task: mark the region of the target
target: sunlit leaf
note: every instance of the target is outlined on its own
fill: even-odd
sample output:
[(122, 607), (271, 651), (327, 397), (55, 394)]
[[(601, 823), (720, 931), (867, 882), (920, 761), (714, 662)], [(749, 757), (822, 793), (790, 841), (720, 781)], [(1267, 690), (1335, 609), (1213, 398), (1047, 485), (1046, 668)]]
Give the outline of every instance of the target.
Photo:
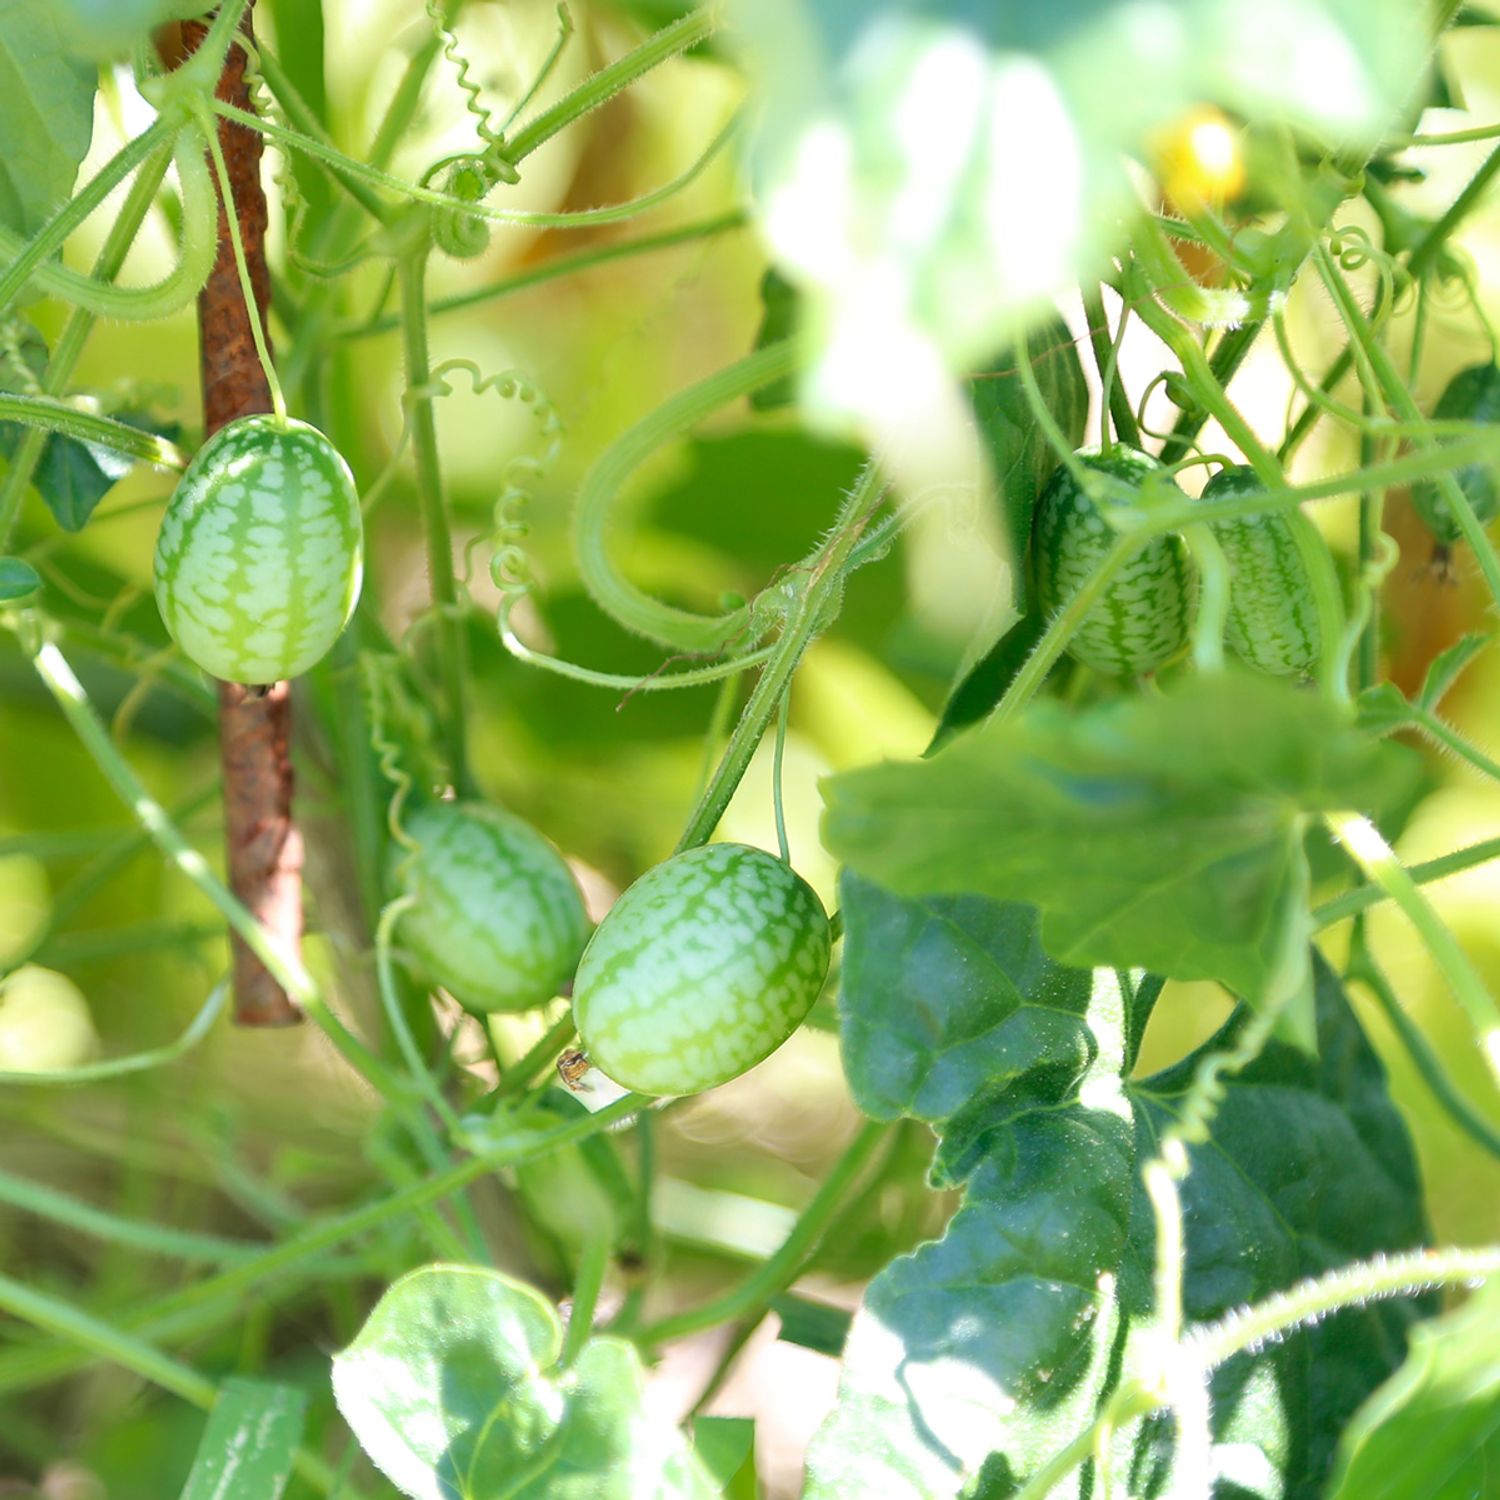
[(385, 1292), (352, 1345), (334, 1357), (333, 1386), (340, 1410), (371, 1459), (403, 1493), (418, 1500), (557, 1500), (586, 1495), (593, 1500), (634, 1500), (645, 1494), (665, 1500), (708, 1500), (716, 1491), (680, 1434), (646, 1412), (643, 1403), (644, 1370), (633, 1346), (619, 1339), (592, 1337), (569, 1368), (559, 1366), (563, 1333), (554, 1307), (530, 1286), (497, 1272), (473, 1267), (431, 1266), (408, 1274)]

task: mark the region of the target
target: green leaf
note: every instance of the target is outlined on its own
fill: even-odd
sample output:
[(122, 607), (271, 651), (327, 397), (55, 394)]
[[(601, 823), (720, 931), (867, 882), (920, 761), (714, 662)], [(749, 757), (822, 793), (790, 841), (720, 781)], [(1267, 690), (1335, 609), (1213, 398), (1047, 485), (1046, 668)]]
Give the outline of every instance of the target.
[(65, 13), (52, 4), (29, 4), (22, 0), (0, 5), (0, 138), (6, 145), (0, 157), (0, 223), (22, 234), (32, 234), (67, 199), (91, 139), (97, 71), (94, 65), (68, 53), (71, 30), (65, 38)]
[[(755, 345), (757, 351), (789, 338), (796, 333), (801, 310), (797, 289), (774, 268), (769, 268), (763, 275), (760, 287), (763, 314)], [(759, 411), (775, 410), (792, 404), (796, 398), (796, 375), (790, 375), (752, 392), (749, 400), (753, 409)]]
[(727, 1500), (757, 1500), (758, 1494), (754, 1446), (755, 1426), (753, 1419), (746, 1418), (699, 1415), (693, 1419), (694, 1451), (720, 1493)]
[(1476, 657), (1492, 643), (1494, 637), (1480, 633), (1469, 633), (1439, 654), (1430, 665), (1417, 699), (1418, 705), (1430, 710), (1435, 709), (1461, 673)]
[(1388, 680), (1362, 690), (1356, 702), (1358, 728), (1374, 735), (1387, 735), (1410, 723), (1412, 716), (1411, 709), (1399, 688)]
[(816, 1301), (793, 1293), (784, 1293), (771, 1300), (770, 1307), (779, 1319), (778, 1340), (838, 1358), (842, 1353), (849, 1331), (851, 1316), (845, 1309)]
[(208, 1419), (191, 1472), (182, 1493), (182, 1500), (276, 1500), (283, 1494), (302, 1435), (307, 1397), (293, 1386), (232, 1377), (224, 1383)]
[(82, 56), (100, 60), (126, 55), (136, 43), (148, 40), (151, 30), (167, 21), (203, 15), (208, 8), (201, 0), (49, 0), (57, 12), (58, 25), (68, 47)]
[(901, 893), (965, 891), (1036, 902), (1043, 910), (1043, 942), (1052, 955), (1068, 963), (1137, 967), (1179, 979), (1214, 979), (1251, 998), (1298, 984), (1304, 969), (1308, 874), (1303, 838), (1310, 815), (1329, 808), (1371, 809), (1399, 772), (1400, 751), (1372, 743), (1320, 700), (1280, 681), (1228, 672), (1192, 679), (1166, 697), (1130, 697), (1076, 712), (1050, 701), (1009, 722), (985, 724), (923, 762), (866, 767), (825, 781), (825, 844), (854, 869)]
[(501, 1493), (513, 1500), (561, 1500), (586, 1494), (592, 1500), (632, 1500), (644, 1493), (670, 1500), (708, 1500), (716, 1491), (681, 1435), (648, 1414), (643, 1405), (644, 1371), (633, 1345), (604, 1335), (589, 1339), (570, 1368), (561, 1368), (562, 1330), (554, 1307), (532, 1288), (501, 1273), (473, 1267), (429, 1266), (404, 1276), (385, 1293), (353, 1343), (333, 1359), (333, 1386), (339, 1409), (371, 1459), (402, 1492), (419, 1500), (488, 1500)]
[[(807, 1500), (879, 1495), (885, 1500), (956, 1495), (996, 1452), (1010, 1474), (1025, 1475), (1089, 1422), (1111, 1379), (1110, 1356), (1120, 1319), (1115, 1276), (1127, 1249), (1135, 1147), (1132, 1117), (1123, 1093), (1125, 1003), (1113, 973), (1065, 971), (1041, 953), (1033, 913), (974, 897), (904, 903), (866, 882), (846, 877), (841, 893), (848, 929), (843, 999), (846, 1068), (861, 1104), (881, 1118), (905, 1112), (938, 1124), (944, 1181), (969, 1176), (965, 1200), (942, 1239), (893, 1262), (871, 1283), (848, 1337), (837, 1409), (809, 1449)], [(910, 1018), (897, 1014), (903, 990), (914, 995)]]
[[(1190, 1148), (1191, 1171), (1182, 1189), (1187, 1243), (1186, 1315), (1200, 1323), (1351, 1262), (1417, 1246), (1428, 1237), (1414, 1152), (1404, 1121), (1389, 1096), (1385, 1071), (1359, 1025), (1336, 974), (1320, 959), (1315, 961), (1317, 1053), (1275, 1042), (1229, 1084), (1208, 1143)], [(1436, 1308), (1431, 1296), (1375, 1302), (1348, 1309), (1259, 1351), (1239, 1354), (1216, 1372), (1211, 1388), (1220, 1473), (1236, 1475), (1244, 1493), (1270, 1500), (1310, 1500), (1323, 1493), (1338, 1432), (1362, 1402), (1401, 1363), (1408, 1326)], [(1205, 1058), (1230, 1046), (1249, 1014), (1242, 1006), (1222, 1031), (1174, 1067), (1131, 1088), (1143, 1154), (1177, 1116), (1178, 1102)], [(1148, 1303), (1155, 1223), (1139, 1184), (1132, 1214), (1130, 1255), (1122, 1273), (1127, 1307), (1137, 1315)], [(1170, 1424), (1157, 1419), (1137, 1435), (1135, 1463), (1165, 1473)]]
[[(983, 720), (1000, 700), (1044, 634), (1048, 620), (1042, 611), (1034, 610), (1015, 621), (1003, 631), (986, 653), (961, 673), (944, 706), (928, 754), (940, 749), (960, 731)], [(1048, 681), (1054, 671), (1069, 669), (1069, 658), (1063, 657), (1049, 672)]]
[[(1047, 959), (1028, 910), (971, 896), (903, 898), (847, 874), (841, 890), (848, 944), (842, 1001), (845, 1065), (862, 1106), (928, 1120), (939, 1133), (942, 1180), (966, 1180), (964, 1203), (940, 1240), (894, 1262), (871, 1283), (847, 1343), (837, 1408), (810, 1448), (808, 1500), (868, 1494), (891, 1500), (1007, 1495), (1090, 1424), (1150, 1324), (1154, 1222), (1138, 1173), (1206, 1057), (1231, 1045), (1248, 1012), (1176, 1067), (1140, 1085), (1122, 1085), (1128, 1043), (1155, 991), (1149, 982), (1123, 993), (1112, 971), (1071, 971)], [(1183, 1195), (1187, 1241), (1185, 1303), (1191, 1320), (1211, 1320), (1310, 1274), (1423, 1239), (1419, 1187), (1406, 1130), (1386, 1094), (1384, 1075), (1330, 969), (1315, 966), (1319, 1056), (1273, 1042), (1241, 1076), (1229, 1078), (1210, 1142), (1193, 1148)], [(1216, 1470), (1241, 1485), (1227, 1494), (1312, 1500), (1329, 1468), (1331, 1433), (1400, 1360), (1404, 1330), (1419, 1305), (1408, 1299), (1355, 1309), (1225, 1365), (1213, 1387), (1212, 1435)], [(1115, 1447), (1115, 1493), (1145, 1499), (1169, 1486), (1175, 1459), (1172, 1423), (1154, 1420), (1120, 1432)], [(1078, 1472), (1054, 1496), (1097, 1494), (1097, 1482)]]
[[(1034, 417), (1018, 369), (1013, 346), (969, 377), (969, 397), (987, 449), (1002, 502), (1012, 558), (1024, 559), (1029, 542), (1037, 498), (1060, 459)], [(1029, 330), (1026, 345), (1043, 401), (1071, 450), (1083, 444), (1089, 409), (1089, 392), (1077, 346), (1066, 323), (1054, 313)], [(1018, 567), (1013, 583), (1015, 611), (1025, 613), (1028, 593), (1023, 570)]]
[(30, 564), (21, 559), (12, 557), (0, 557), (0, 604), (18, 602), (28, 598), (42, 587), (41, 577)]
[(1493, 1281), (1474, 1293), (1461, 1308), (1412, 1330), (1407, 1361), (1358, 1411), (1340, 1441), (1337, 1472), (1328, 1492), (1329, 1500), (1470, 1500), (1490, 1493), (1500, 1469), (1500, 1283)]

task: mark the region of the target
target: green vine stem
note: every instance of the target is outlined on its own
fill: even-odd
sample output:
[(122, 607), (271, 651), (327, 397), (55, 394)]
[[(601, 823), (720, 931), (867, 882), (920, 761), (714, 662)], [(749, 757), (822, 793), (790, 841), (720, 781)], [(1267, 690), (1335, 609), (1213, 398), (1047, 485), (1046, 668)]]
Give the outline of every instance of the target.
[(0, 1171), (0, 1201), (12, 1208), (36, 1216), (102, 1242), (175, 1259), (223, 1264), (245, 1259), (261, 1248), (254, 1243), (121, 1217), (38, 1182)]
[(167, 439), (104, 415), (83, 410), (57, 398), (12, 392), (0, 392), (0, 421), (14, 421), (42, 433), (54, 433), (104, 447), (138, 461), (148, 463), (163, 469), (180, 472), (186, 467), (187, 457), (179, 447)]
[(1414, 927), (1472, 1024), (1479, 1040), (1481, 1054), (1493, 1080), (1500, 1086), (1500, 1011), (1461, 945), (1419, 889), (1371, 820), (1355, 812), (1337, 812), (1324, 815), (1328, 827), (1369, 881), (1381, 888), (1399, 907)]
[(191, 1022), (176, 1039), (159, 1047), (63, 1069), (34, 1072), (0, 1071), (0, 1087), (61, 1087), (85, 1085), (112, 1080), (163, 1066), (184, 1055), (202, 1041), (219, 1017), (229, 996), (227, 981), (215, 988)]
[(844, 504), (829, 536), (799, 574), (798, 590), (770, 658), (756, 682), (715, 771), (700, 796), (675, 850), (680, 853), (707, 841), (713, 834), (760, 742), (777, 713), (781, 699), (808, 645), (828, 624), (838, 604), (844, 584), (845, 566), (867, 522), (884, 497), (885, 485), (877, 464), (868, 464)]
[(508, 143), (505, 157), (514, 166), (573, 122), (585, 116), (662, 63), (707, 39), (723, 24), (723, 5), (711, 2), (693, 10), (649, 38), (646, 42), (597, 72), (514, 134)]
[(1500, 1274), (1500, 1246), (1469, 1249), (1417, 1250), (1345, 1266), (1295, 1286), (1192, 1332), (1189, 1344), (1208, 1369), (1216, 1368), (1237, 1354), (1339, 1310), (1378, 1299), (1413, 1295), (1437, 1285), (1470, 1285)]
[(610, 1261), (611, 1243), (608, 1232), (596, 1229), (585, 1240), (577, 1265), (568, 1320), (560, 1362), (565, 1369), (574, 1363), (593, 1331), (594, 1316)]
[[(1406, 875), (1414, 884), (1423, 885), (1500, 858), (1500, 837), (1496, 837), (1407, 868)], [(1314, 930), (1320, 930), (1357, 914), (1390, 898), (1390, 894), (1383, 886), (1371, 883), (1358, 887), (1315, 908), (1312, 914)]]
[(256, 920), (211, 872), (204, 857), (186, 842), (162, 806), (150, 796), (121, 755), (93, 709), (79, 681), (55, 644), (41, 641), (32, 652), (34, 666), (95, 763), (167, 859), (201, 891), (283, 987), (314, 1018), (343, 1057), (384, 1096), (396, 1103), (405, 1097), (404, 1087), (332, 1011), (314, 980), (299, 960), (283, 955)]
[[(108, 232), (93, 267), (93, 278), (100, 283), (110, 282), (118, 273), (152, 205), (171, 156), (170, 148), (164, 145), (145, 161)], [(8, 547), (21, 502), (46, 445), (46, 436), (42, 431), (27, 430), (13, 455), (0, 488), (0, 552)], [(49, 359), (41, 383), (43, 394), (55, 398), (64, 392), (92, 328), (95, 314), (77, 305), (70, 312)]]
[(1500, 765), (1450, 726), (1436, 714), (1419, 704), (1411, 704), (1408, 711), (1412, 722), (1432, 741), (1468, 763), (1487, 777), (1500, 781)]
[(1432, 1095), (1457, 1128), (1486, 1151), (1500, 1160), (1500, 1130), (1481, 1114), (1459, 1090), (1421, 1028), (1411, 1019), (1370, 949), (1362, 919), (1354, 924), (1346, 970), (1347, 979), (1361, 983), (1374, 997)]
[[(1101, 292), (1097, 284), (1092, 284), (1083, 296), (1083, 308), (1090, 342), (1106, 398), (1101, 411), (1101, 424), (1105, 419), (1105, 410), (1113, 422), (1115, 437), (1119, 442), (1138, 448), (1141, 444), (1141, 435), (1127, 394), (1118, 377), (1118, 338), (1112, 340)], [(1122, 311), (1120, 335), (1123, 336), (1125, 318)]]
[[(1314, 259), (1325, 286), (1331, 294), (1350, 333), (1352, 344), (1360, 349), (1369, 362), (1387, 402), (1407, 421), (1421, 422), (1420, 409), (1380, 341), (1373, 336), (1370, 325), (1324, 244), (1319, 243), (1314, 250)], [(1443, 498), (1475, 556), (1493, 600), (1500, 606), (1500, 560), (1469, 500), (1446, 465), (1433, 476)], [(1413, 440), (1419, 451), (1431, 454), (1437, 445), (1432, 440), (1417, 437)]]
[[(40, 291), (67, 301), (94, 314), (127, 321), (150, 320), (165, 317), (188, 304), (206, 280), (216, 252), (212, 188), (199, 130), (191, 123), (176, 132), (174, 154), (177, 164), (183, 204), (183, 236), (177, 265), (159, 281), (149, 286), (122, 288), (54, 262), (33, 263), (31, 249), (49, 239), (51, 223), (28, 242), (0, 226), (0, 254), (17, 256), (0, 282), (2, 287), (15, 281), (18, 266), (25, 268), (21, 281), (10, 290), (3, 305), (8, 308), (28, 282)], [(133, 149), (147, 142), (146, 158), (160, 143), (173, 137), (157, 123), (131, 141), (120, 156), (132, 153), (126, 166), (135, 166), (143, 157)], [(90, 199), (96, 178), (68, 207)], [(117, 186), (118, 177), (105, 191)]]
[(426, 323), (425, 280), (430, 245), (424, 232), (418, 244), (407, 251), (399, 263), (409, 422), (433, 603), (438, 619), (440, 670), (444, 687), (444, 742), (452, 783), (462, 794), (469, 789), (466, 736), (465, 642), (438, 447)]
[[(162, 1353), (151, 1345), (78, 1309), (73, 1305), (0, 1274), (0, 1309), (69, 1343), (74, 1344), (137, 1375), (205, 1411), (211, 1409), (219, 1394), (216, 1385), (191, 1367)], [(292, 1461), (295, 1471), (323, 1494), (332, 1495), (338, 1483), (334, 1472), (320, 1457), (300, 1448)]]
[(390, 191), (414, 204), (460, 211), (465, 216), (502, 225), (567, 229), (611, 224), (627, 220), (670, 199), (692, 183), (726, 147), (739, 125), (738, 117), (731, 118), (687, 168), (664, 184), (632, 199), (595, 208), (567, 211), (509, 210), (412, 183), (372, 165), (354, 159), (322, 141), (217, 99), (212, 108), (220, 117), (258, 132), (274, 143), (294, 149), (332, 169), (342, 184), (349, 176)]
[(59, 251), (71, 234), (100, 206), (110, 193), (160, 146), (173, 140), (182, 122), (158, 116), (146, 130), (131, 139), (92, 177), (88, 183), (49, 218), (33, 235), (24, 240), (9, 229), (0, 234), (0, 252), (14, 257), (0, 276), (0, 312), (7, 312), (40, 266)]
[[(1126, 282), (1140, 318), (1165, 343), (1178, 360), (1188, 384), (1206, 412), (1216, 418), (1264, 484), (1273, 489), (1286, 485), (1284, 473), (1274, 455), (1267, 450), (1230, 400), (1197, 340), (1163, 308), (1155, 303), (1131, 267), (1127, 269)], [(1331, 555), (1312, 521), (1296, 507), (1290, 505), (1284, 513), (1311, 585), (1319, 630), (1319, 687), (1329, 701), (1346, 705), (1349, 695), (1343, 665), (1344, 607), (1338, 579)]]
[(716, 653), (744, 633), (751, 619), (748, 605), (717, 616), (702, 615), (657, 601), (623, 577), (610, 558), (605, 540), (609, 511), (630, 475), (664, 443), (687, 432), (699, 421), (734, 400), (794, 372), (802, 362), (801, 349), (789, 339), (758, 350), (668, 400), (623, 435), (601, 456), (580, 490), (575, 519), (575, 548), (580, 574), (595, 602), (624, 628), (679, 651)]
[(686, 1335), (763, 1312), (772, 1299), (795, 1281), (836, 1217), (844, 1199), (888, 1135), (890, 1126), (883, 1122), (866, 1122), (827, 1175), (781, 1245), (746, 1279), (719, 1298), (642, 1327), (633, 1337), (644, 1348), (651, 1349)]
[(1204, 525), (1196, 524), (1184, 528), (1183, 535), (1199, 572), (1198, 605), (1192, 633), (1192, 655), (1195, 668), (1200, 672), (1208, 673), (1222, 670), (1224, 657), (1223, 640), (1230, 602), (1230, 575), (1227, 560), (1211, 529)]
[[(568, 255), (559, 256), (486, 285), (432, 300), (428, 307), (429, 316), (461, 311), (512, 295), (552, 280), (568, 277), (616, 260), (631, 258), (741, 229), (749, 222), (744, 209), (734, 209), (713, 217), (656, 233), (600, 245)], [(393, 331), (400, 323), (396, 314), (385, 314), (375, 318), (353, 322), (339, 330), (338, 337), (346, 342)]]

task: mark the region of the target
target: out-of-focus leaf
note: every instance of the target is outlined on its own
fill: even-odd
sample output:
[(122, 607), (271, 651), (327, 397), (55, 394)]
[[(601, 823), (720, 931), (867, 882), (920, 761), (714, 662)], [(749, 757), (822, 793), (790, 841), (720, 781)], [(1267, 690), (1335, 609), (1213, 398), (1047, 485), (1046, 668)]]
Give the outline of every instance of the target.
[(68, 196), (91, 139), (97, 69), (68, 50), (74, 37), (66, 25), (68, 6), (11, 0), (0, 7), (0, 139), (5, 145), (0, 157), (0, 224), (27, 236), (43, 224)]
[(824, 336), (824, 353), (804, 388), (814, 403), (838, 412), (891, 417), (890, 390), (923, 390), (932, 353), (957, 370), (1024, 326), (1040, 304), (1097, 263), (1115, 244), (1130, 195), (1121, 157), (1139, 150), (1149, 133), (1207, 101), (1252, 118), (1278, 118), (1336, 139), (1372, 139), (1416, 80), (1428, 56), (1424, 9), (1400, 0), (1190, 0), (1144, 7), (1135, 0), (1076, 0), (1000, 5), (973, 0), (739, 0), (734, 13), (763, 109), (750, 157), (766, 236), (777, 264), (812, 297), (811, 322)]
[(147, 38), (154, 28), (168, 21), (203, 15), (208, 8), (201, 0), (50, 0), (66, 45), (80, 56), (100, 60), (126, 55), (135, 44)]
[[(764, 272), (760, 289), (763, 312), (755, 347), (758, 351), (795, 335), (799, 316), (799, 295), (795, 287), (773, 267)], [(793, 404), (796, 396), (796, 379), (790, 375), (751, 393), (750, 400), (751, 407), (759, 411), (775, 410)]]
[(923, 762), (862, 768), (825, 781), (825, 844), (854, 869), (900, 892), (964, 891), (1035, 902), (1043, 911), (1043, 940), (1049, 952), (1066, 962), (1143, 968), (1179, 979), (1216, 979), (1238, 993), (1256, 998), (1300, 984), (1306, 954), (1308, 869), (1302, 841), (1309, 818), (1323, 809), (1378, 806), (1401, 756), (1358, 733), (1344, 717), (1286, 682), (1227, 672), (1193, 679), (1166, 697), (1116, 700), (1076, 714), (1058, 703), (1041, 703), (1016, 720), (982, 726)]
[(1500, 1477), (1500, 1283), (1493, 1282), (1478, 1291), (1460, 1309), (1413, 1329), (1406, 1362), (1359, 1410), (1340, 1438), (1337, 1474), (1328, 1491), (1329, 1500), (1469, 1500), (1491, 1494)]
[(233, 1377), (226, 1381), (211, 1412), (181, 1500), (279, 1500), (285, 1489), (302, 1434), (306, 1404), (306, 1394), (292, 1386)]
[(714, 1416), (697, 1416), (693, 1422), (694, 1452), (724, 1500), (757, 1500), (758, 1492), (754, 1447), (755, 1423), (749, 1418)]
[(0, 557), (0, 603), (14, 603), (28, 598), (39, 590), (42, 582), (40, 576), (30, 564), (21, 559), (12, 557)]
[(566, 1500), (585, 1493), (593, 1500), (636, 1500), (645, 1493), (667, 1500), (710, 1500), (716, 1489), (681, 1434), (646, 1412), (643, 1402), (644, 1371), (634, 1347), (618, 1338), (590, 1337), (570, 1367), (561, 1367), (562, 1331), (555, 1309), (533, 1289), (501, 1273), (474, 1267), (430, 1266), (404, 1276), (384, 1294), (353, 1343), (333, 1359), (333, 1386), (339, 1409), (371, 1459), (403, 1493), (418, 1500), (485, 1500), (502, 1493), (514, 1500)]

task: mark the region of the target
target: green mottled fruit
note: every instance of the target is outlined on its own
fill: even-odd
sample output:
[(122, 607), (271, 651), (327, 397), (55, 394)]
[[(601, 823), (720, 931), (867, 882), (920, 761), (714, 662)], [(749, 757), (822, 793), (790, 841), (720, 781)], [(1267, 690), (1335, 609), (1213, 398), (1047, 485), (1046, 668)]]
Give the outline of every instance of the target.
[[(1075, 659), (1099, 671), (1118, 677), (1148, 673), (1180, 652), (1187, 642), (1194, 591), (1189, 561), (1176, 535), (1151, 539), (1135, 552), (1084, 617), (1067, 648)], [(1040, 602), (1049, 614), (1064, 606), (1098, 569), (1116, 536), (1094, 503), (1084, 494), (1066, 467), (1058, 467), (1039, 499), (1033, 535), (1033, 559)], [(1087, 468), (1110, 474), (1137, 488), (1160, 466), (1149, 455), (1117, 445), (1105, 451), (1086, 450), (1078, 456)]]
[(358, 596), (362, 566), (362, 524), (356, 489), (347, 464), (326, 437), (305, 423), (254, 415), (225, 426), (200, 449), (180, 481), (164, 513), (155, 555), (155, 593), (166, 629), (189, 658), (216, 678), (250, 684), (270, 683), (305, 672), (325, 655), (345, 626)]
[(582, 1044), (593, 1064), (620, 1086), (654, 1096), (695, 1094), (738, 1076), (776, 1050), (800, 1024), (820, 992), (830, 961), (830, 928), (820, 900), (805, 881), (780, 860), (759, 849), (731, 842), (692, 849), (648, 871), (622, 895), (592, 938), (579, 965), (574, 992), (574, 1014)]
[[(1445, 388), (1433, 411), (1434, 419), (1489, 424), (1500, 422), (1500, 366), (1485, 364), (1462, 369)], [(1438, 543), (1451, 545), (1463, 539), (1461, 530), (1437, 484), (1423, 480), (1412, 486), (1412, 503)], [(1490, 520), (1500, 511), (1500, 496), (1497, 492), (1494, 466), (1476, 462), (1458, 469), (1453, 476), (1481, 524)]]
[[(1273, 513), (1216, 521), (1210, 527), (1223, 552), (1231, 574), (1231, 589), (1225, 636), (1230, 649), (1245, 663), (1269, 675), (1308, 676), (1317, 664), (1320, 644), (1316, 606), (1307, 568), (1285, 513)], [(1204, 500), (1257, 492), (1265, 487), (1248, 467), (1227, 467), (1215, 476), (1202, 491)]]
[(576, 880), (556, 848), (525, 821), (487, 804), (438, 802), (423, 805), (408, 813), (403, 824), (417, 849), (392, 848), (393, 883), (416, 900), (398, 921), (397, 940), (419, 960), (431, 978), (472, 1011), (524, 1011), (556, 996), (573, 973), (588, 935), (588, 921)]

